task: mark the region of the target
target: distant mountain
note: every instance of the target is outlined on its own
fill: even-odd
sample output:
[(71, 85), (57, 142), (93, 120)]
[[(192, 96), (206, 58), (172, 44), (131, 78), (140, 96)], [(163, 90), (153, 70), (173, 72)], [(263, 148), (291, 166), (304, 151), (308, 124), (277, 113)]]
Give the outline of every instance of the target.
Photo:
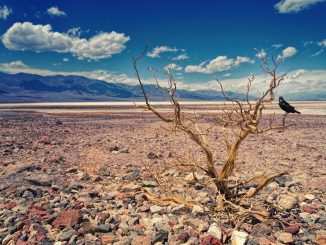
[[(99, 80), (78, 76), (71, 75), (67, 76), (58, 75), (54, 76), (43, 76), (23, 73), (9, 74), (0, 72), (0, 102), (61, 102), (84, 101), (138, 101), (143, 99), (140, 86), (135, 86), (124, 84), (111, 83)], [(225, 100), (221, 92), (210, 90), (187, 91), (181, 89), (177, 91), (177, 95), (180, 100)], [(145, 89), (151, 99), (156, 100), (162, 100), (167, 97), (154, 84), (145, 85)], [(227, 92), (230, 96), (235, 95), (231, 92)], [(240, 97), (245, 98), (241, 94)]]

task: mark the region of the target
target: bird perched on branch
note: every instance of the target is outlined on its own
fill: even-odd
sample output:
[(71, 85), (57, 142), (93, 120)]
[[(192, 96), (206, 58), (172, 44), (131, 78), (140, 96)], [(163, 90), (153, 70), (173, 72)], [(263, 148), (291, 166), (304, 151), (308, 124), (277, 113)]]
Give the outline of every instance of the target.
[(285, 116), (289, 113), (293, 113), (302, 114), (299, 111), (295, 110), (296, 109), (292, 106), (286, 101), (284, 99), (281, 95), (279, 98), (279, 104), (280, 108), (286, 112), (285, 115)]

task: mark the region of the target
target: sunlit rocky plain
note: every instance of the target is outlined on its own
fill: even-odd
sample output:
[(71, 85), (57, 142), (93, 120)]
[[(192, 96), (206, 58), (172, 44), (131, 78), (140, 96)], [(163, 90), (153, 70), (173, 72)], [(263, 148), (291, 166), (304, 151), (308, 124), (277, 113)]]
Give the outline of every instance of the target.
[[(182, 205), (160, 206), (145, 199), (144, 188), (159, 192), (159, 188), (145, 167), (158, 168), (165, 163), (175, 163), (180, 159), (188, 161), (205, 159), (198, 146), (182, 133), (172, 133), (166, 130), (166, 125), (149, 112), (144, 112), (131, 103), (118, 103), (80, 103), (0, 104), (0, 239), (3, 244), (64, 244), (219, 244), (242, 244), (243, 240), (250, 244), (326, 244), (325, 226), (326, 222), (326, 102), (290, 102), (303, 114), (289, 114), (285, 123), (295, 125), (283, 130), (277, 130), (261, 135), (251, 135), (242, 146), (238, 155), (235, 179), (248, 177), (264, 172), (272, 174), (287, 170), (288, 174), (273, 181), (255, 198), (260, 208), (271, 212), (270, 218), (265, 224), (254, 220), (246, 220), (234, 231), (234, 222), (195, 210), (188, 210)], [(200, 123), (201, 128), (209, 126), (212, 115), (220, 113), (224, 103), (204, 102), (185, 103), (181, 104), (186, 113), (206, 114), (208, 119)], [(222, 161), (225, 157), (225, 145), (218, 125), (211, 130), (209, 139), (216, 155)], [(171, 182), (171, 190), (180, 195), (194, 185), (187, 184), (193, 180), (186, 173), (176, 171), (170, 174), (185, 179), (184, 184)], [(192, 198), (203, 204), (209, 202), (207, 190), (203, 187), (193, 192)], [(266, 119), (275, 112), (275, 119), (280, 121), (283, 114), (276, 103), (265, 109)], [(170, 108), (168, 103), (160, 103), (156, 106), (168, 114)]]

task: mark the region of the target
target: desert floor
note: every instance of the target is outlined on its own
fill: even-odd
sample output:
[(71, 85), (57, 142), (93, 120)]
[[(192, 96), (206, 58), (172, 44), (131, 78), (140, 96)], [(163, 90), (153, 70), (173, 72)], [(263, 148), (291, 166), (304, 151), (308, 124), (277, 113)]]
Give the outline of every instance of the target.
[[(272, 131), (261, 135), (250, 135), (241, 147), (237, 158), (235, 174), (231, 177), (234, 181), (249, 178), (260, 173), (273, 174), (287, 170), (287, 175), (273, 181), (254, 198), (253, 202), (258, 209), (264, 209), (271, 213), (270, 218), (264, 222), (249, 218), (240, 223), (235, 216), (230, 217), (215, 215), (197, 208), (190, 210), (184, 205), (163, 205), (148, 201), (144, 193), (145, 189), (157, 194), (163, 192), (153, 180), (153, 175), (167, 167), (163, 174), (164, 186), (177, 195), (195, 200), (205, 206), (212, 205), (210, 189), (199, 185), (184, 170), (172, 167), (179, 163), (204, 163), (204, 155), (196, 144), (181, 132), (169, 132), (168, 126), (149, 113), (143, 113), (130, 105), (66, 106), (62, 105), (54, 106), (20, 106), (0, 105), (0, 241), (5, 244), (70, 244), (241, 244), (245, 240), (250, 244), (326, 244), (326, 114), (325, 103), (302, 103), (295, 106), (304, 113), (287, 116), (287, 124), (295, 124), (288, 129)], [(215, 155), (217, 169), (221, 168), (226, 152), (221, 126), (211, 128), (209, 139)], [(206, 129), (212, 124), (211, 115), (221, 112), (212, 105), (184, 105), (185, 111), (191, 114), (195, 109), (198, 114), (205, 113), (209, 115), (199, 126)], [(276, 105), (267, 110), (266, 119), (276, 110), (276, 121), (282, 116)], [(169, 110), (168, 106), (159, 105), (165, 113)]]

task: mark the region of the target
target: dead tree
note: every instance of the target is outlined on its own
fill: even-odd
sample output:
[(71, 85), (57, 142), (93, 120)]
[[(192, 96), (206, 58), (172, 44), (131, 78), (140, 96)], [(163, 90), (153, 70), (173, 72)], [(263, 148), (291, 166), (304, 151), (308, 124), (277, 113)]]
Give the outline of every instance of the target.
[[(178, 162), (179, 166), (189, 166), (189, 171), (194, 173), (196, 169), (205, 173), (208, 178), (207, 182), (213, 182), (218, 191), (215, 198), (216, 210), (232, 209), (243, 216), (249, 215), (258, 216), (266, 218), (269, 213), (249, 210), (241, 206), (241, 202), (245, 199), (249, 199), (253, 197), (266, 185), (273, 179), (285, 174), (285, 172), (280, 173), (269, 176), (256, 176), (244, 181), (233, 183), (229, 179), (235, 168), (240, 146), (250, 134), (262, 134), (275, 129), (283, 129), (292, 125), (285, 125), (285, 117), (282, 118), (279, 124), (274, 123), (275, 115), (270, 116), (268, 126), (262, 126), (262, 119), (265, 105), (272, 103), (275, 98), (275, 90), (281, 83), (284, 79), (287, 73), (277, 74), (280, 62), (272, 58), (270, 63), (268, 59), (265, 55), (261, 54), (262, 65), (261, 66), (264, 72), (268, 75), (270, 80), (269, 85), (266, 89), (255, 102), (250, 101), (250, 91), (256, 76), (249, 77), (247, 82), (246, 97), (244, 101), (228, 96), (219, 80), (217, 82), (226, 100), (230, 102), (227, 109), (223, 109), (222, 115), (217, 114), (215, 117), (215, 123), (210, 127), (222, 126), (221, 135), (223, 135), (227, 153), (222, 167), (218, 172), (215, 162), (212, 145), (220, 144), (220, 142), (209, 142), (208, 135), (209, 130), (204, 130), (199, 127), (198, 121), (200, 117), (196, 114), (191, 117), (183, 112), (176, 96), (177, 84), (173, 77), (171, 69), (167, 70), (167, 86), (161, 86), (154, 73), (154, 77), (157, 87), (165, 93), (172, 105), (171, 114), (167, 114), (162, 112), (151, 104), (140, 75), (137, 65), (147, 51), (147, 46), (140, 55), (133, 58), (133, 66), (146, 104), (142, 108), (152, 112), (162, 121), (170, 125), (172, 131), (176, 132), (180, 131), (186, 133), (201, 149), (205, 155), (206, 162), (204, 166), (193, 163), (186, 163)], [(166, 188), (166, 196), (157, 196), (147, 193), (148, 199), (160, 203), (170, 203), (185, 204), (191, 208), (196, 202), (192, 200), (185, 200), (173, 194)], [(244, 186), (260, 177), (260, 183), (256, 188), (245, 191)], [(161, 187), (160, 172), (153, 175)], [(231, 138), (227, 131), (231, 130), (233, 137)]]

